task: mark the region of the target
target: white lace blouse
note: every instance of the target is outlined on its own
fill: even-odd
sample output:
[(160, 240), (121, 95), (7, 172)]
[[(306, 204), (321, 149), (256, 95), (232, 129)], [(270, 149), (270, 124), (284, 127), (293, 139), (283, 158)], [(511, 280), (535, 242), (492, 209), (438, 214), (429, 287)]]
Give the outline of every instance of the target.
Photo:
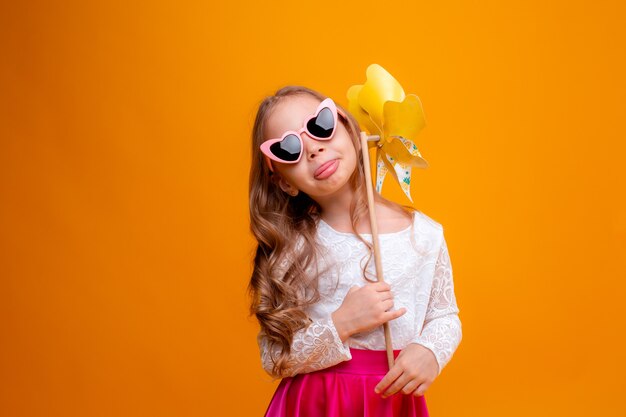
[[(389, 322), (393, 348), (402, 349), (411, 343), (421, 344), (433, 352), (439, 365), (438, 376), (451, 359), (462, 338), (462, 328), (455, 296), (451, 263), (441, 224), (419, 211), (415, 211), (412, 226), (397, 232), (379, 234), (379, 238), (384, 280), (391, 285), (391, 290), (394, 296), (394, 310), (405, 307), (408, 312)], [(318, 224), (317, 238), (324, 250), (319, 262), (327, 269), (319, 277), (318, 289), (322, 298), (305, 312), (312, 321), (309, 326), (295, 333), (288, 362), (287, 376), (323, 369), (351, 359), (350, 347), (360, 349), (385, 350), (383, 327), (352, 335), (344, 343), (340, 339), (331, 316), (332, 312), (338, 309), (351, 286), (366, 284), (361, 268), (369, 255), (367, 248), (354, 234), (337, 231), (321, 219)], [(257, 338), (264, 370), (275, 379), (271, 371), (273, 364), (264, 333), (260, 331)], [(368, 279), (375, 279), (375, 264), (373, 255), (367, 266)], [(361, 234), (366, 241), (372, 242), (372, 234)]]

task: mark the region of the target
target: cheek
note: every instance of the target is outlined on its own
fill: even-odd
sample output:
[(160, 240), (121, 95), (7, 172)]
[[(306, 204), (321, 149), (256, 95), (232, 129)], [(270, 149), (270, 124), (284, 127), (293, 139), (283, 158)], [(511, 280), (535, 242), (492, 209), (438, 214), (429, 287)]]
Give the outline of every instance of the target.
[(307, 177), (308, 173), (304, 164), (298, 164), (285, 172), (284, 178), (292, 184), (298, 186), (303, 183), (303, 179)]
[(342, 151), (343, 158), (344, 164), (344, 169), (347, 175), (351, 175), (355, 171), (357, 164), (358, 159), (356, 151), (350, 142)]
[(357, 151), (351, 141), (348, 138), (348, 142), (345, 144), (344, 149), (344, 154), (348, 156), (349, 156), (350, 159), (356, 159), (357, 153)]

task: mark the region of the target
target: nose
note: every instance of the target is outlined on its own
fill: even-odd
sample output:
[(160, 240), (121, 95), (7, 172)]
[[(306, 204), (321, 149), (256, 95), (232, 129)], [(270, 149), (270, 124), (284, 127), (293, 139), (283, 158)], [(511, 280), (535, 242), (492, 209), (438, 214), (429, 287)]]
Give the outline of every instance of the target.
[(317, 140), (310, 137), (307, 133), (303, 132), (302, 137), (305, 149), (304, 150), (306, 156), (308, 160), (312, 160), (320, 156), (321, 153), (325, 152), (326, 148), (326, 144), (322, 141)]

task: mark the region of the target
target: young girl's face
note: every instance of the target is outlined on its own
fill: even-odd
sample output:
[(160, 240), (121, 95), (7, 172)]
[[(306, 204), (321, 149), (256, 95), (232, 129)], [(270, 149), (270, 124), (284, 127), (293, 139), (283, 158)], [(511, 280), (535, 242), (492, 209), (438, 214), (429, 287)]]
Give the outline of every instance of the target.
[[(272, 161), (274, 169), (281, 178), (279, 184), (284, 191), (290, 193), (296, 190), (302, 191), (314, 199), (318, 197), (328, 197), (339, 192), (348, 191), (348, 181), (356, 168), (357, 156), (352, 140), (339, 115), (336, 130), (331, 140), (316, 140), (304, 132), (300, 133), (303, 143), (302, 156), (296, 164), (288, 164)], [(311, 117), (315, 112), (321, 101), (307, 94), (284, 97), (275, 108), (267, 120), (264, 134), (266, 138), (278, 138), (287, 130), (299, 130), (306, 119)], [(315, 176), (316, 171), (324, 164), (330, 161), (334, 161), (329, 169), (337, 168), (329, 175), (330, 171), (326, 170), (325, 175)]]

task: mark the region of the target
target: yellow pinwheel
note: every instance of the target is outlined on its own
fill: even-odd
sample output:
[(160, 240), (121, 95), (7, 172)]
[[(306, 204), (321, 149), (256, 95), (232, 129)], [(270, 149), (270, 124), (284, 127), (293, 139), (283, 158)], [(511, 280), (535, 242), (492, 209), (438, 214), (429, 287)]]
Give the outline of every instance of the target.
[(371, 64), (366, 71), (366, 82), (361, 85), (354, 85), (349, 88), (347, 94), (349, 111), (358, 121), (362, 130), (372, 136), (377, 135), (380, 139), (368, 142), (368, 148), (376, 147), (376, 189), (380, 194), (387, 171), (391, 173), (409, 199), (413, 203), (410, 191), (411, 173), (412, 167), (427, 168), (429, 164), (422, 157), (415, 143), (416, 137), (425, 125), (425, 120), (421, 102), (418, 96), (411, 94), (405, 95), (404, 91), (398, 81), (381, 66), (377, 64)]

